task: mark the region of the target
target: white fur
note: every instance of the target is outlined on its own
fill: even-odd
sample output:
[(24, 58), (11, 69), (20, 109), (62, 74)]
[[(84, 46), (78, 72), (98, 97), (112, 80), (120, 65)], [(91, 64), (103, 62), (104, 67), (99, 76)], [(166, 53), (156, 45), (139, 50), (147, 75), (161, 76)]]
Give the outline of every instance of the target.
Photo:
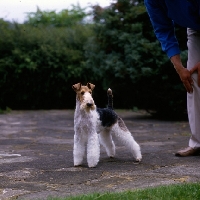
[[(77, 98), (76, 102), (76, 106), (74, 118), (74, 128), (75, 132), (74, 139), (74, 147), (73, 151), (74, 161), (74, 166), (78, 166), (82, 164), (85, 153), (86, 146), (87, 144), (87, 162), (89, 167), (94, 167), (98, 164), (100, 155), (100, 142), (104, 146), (109, 157), (115, 157), (115, 145), (111, 135), (113, 135), (127, 147), (133, 155), (137, 161), (141, 161), (142, 157), (140, 147), (134, 139), (128, 129), (123, 130), (117, 122), (110, 127), (103, 127), (99, 119), (99, 115), (97, 111), (95, 106), (94, 101), (90, 93), (86, 92), (83, 96), (83, 100), (81, 103)], [(93, 103), (94, 105), (91, 109), (87, 107), (87, 103)], [(99, 133), (99, 138), (98, 136)]]

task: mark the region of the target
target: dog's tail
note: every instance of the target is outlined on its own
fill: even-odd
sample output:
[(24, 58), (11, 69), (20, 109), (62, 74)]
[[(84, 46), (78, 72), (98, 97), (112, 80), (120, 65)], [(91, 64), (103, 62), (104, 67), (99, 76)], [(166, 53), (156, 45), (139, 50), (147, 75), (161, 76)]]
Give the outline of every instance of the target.
[(106, 106), (110, 109), (113, 109), (113, 99), (112, 90), (109, 88), (107, 91), (108, 101), (108, 105)]

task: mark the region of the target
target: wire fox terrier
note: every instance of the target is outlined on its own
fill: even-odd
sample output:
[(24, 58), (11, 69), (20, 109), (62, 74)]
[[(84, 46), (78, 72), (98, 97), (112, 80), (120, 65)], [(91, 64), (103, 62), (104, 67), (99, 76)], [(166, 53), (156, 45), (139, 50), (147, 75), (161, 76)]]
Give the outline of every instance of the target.
[(112, 90), (108, 89), (108, 108), (97, 108), (92, 97), (92, 91), (96, 85), (89, 83), (85, 86), (78, 83), (72, 86), (72, 87), (76, 93), (76, 107), (74, 117), (74, 129), (75, 133), (74, 138), (74, 147), (73, 151), (74, 161), (74, 166), (78, 166), (82, 164), (85, 153), (86, 145), (87, 143), (87, 162), (89, 167), (94, 167), (98, 164), (100, 155), (100, 143), (104, 146), (109, 157), (115, 157), (115, 145), (113, 141), (112, 136), (113, 135), (127, 147), (131, 152), (136, 160), (136, 161), (140, 162), (142, 158), (140, 147), (133, 137), (121, 118), (113, 111)]

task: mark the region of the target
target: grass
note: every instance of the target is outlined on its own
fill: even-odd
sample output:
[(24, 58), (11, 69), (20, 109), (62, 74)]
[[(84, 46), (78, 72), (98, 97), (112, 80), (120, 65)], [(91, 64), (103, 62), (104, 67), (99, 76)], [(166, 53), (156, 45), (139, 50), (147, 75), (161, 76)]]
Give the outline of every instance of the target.
[(12, 112), (10, 111), (12, 110), (8, 107), (7, 106), (5, 110), (4, 110), (0, 108), (0, 114), (4, 114)]
[(200, 200), (200, 183), (187, 183), (185, 184), (171, 185), (165, 186), (161, 186), (153, 188), (141, 189), (136, 190), (117, 193), (102, 193), (104, 194), (96, 193), (87, 195), (83, 195), (74, 197), (58, 198), (50, 198), (47, 200)]

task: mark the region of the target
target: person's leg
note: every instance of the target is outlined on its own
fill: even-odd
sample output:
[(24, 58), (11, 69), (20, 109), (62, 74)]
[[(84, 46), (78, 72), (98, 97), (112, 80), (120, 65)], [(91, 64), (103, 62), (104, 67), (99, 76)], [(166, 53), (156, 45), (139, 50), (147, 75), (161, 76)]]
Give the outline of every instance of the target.
[[(193, 89), (193, 93), (187, 93), (187, 101), (188, 117), (191, 131), (192, 135), (189, 141), (189, 147), (176, 153), (177, 156), (187, 156), (194, 155), (199, 152), (200, 142), (200, 88), (197, 83), (197, 72), (196, 72), (192, 74), (192, 76), (194, 83)], [(187, 32), (188, 36), (188, 40), (187, 44), (188, 48), (188, 59), (187, 66), (188, 70), (189, 70), (195, 66), (199, 61), (200, 63), (200, 31), (198, 31), (198, 32), (188, 28)]]
[[(192, 75), (193, 81), (194, 79), (193, 93), (191, 94), (187, 93), (187, 100), (188, 114), (189, 122), (192, 134), (192, 135), (189, 141), (189, 146), (193, 148), (197, 148), (200, 147), (200, 88), (197, 83), (197, 74), (196, 72)], [(195, 31), (191, 29), (188, 29), (188, 59), (187, 68), (190, 69), (195, 66), (199, 61), (200, 63), (200, 31)]]

